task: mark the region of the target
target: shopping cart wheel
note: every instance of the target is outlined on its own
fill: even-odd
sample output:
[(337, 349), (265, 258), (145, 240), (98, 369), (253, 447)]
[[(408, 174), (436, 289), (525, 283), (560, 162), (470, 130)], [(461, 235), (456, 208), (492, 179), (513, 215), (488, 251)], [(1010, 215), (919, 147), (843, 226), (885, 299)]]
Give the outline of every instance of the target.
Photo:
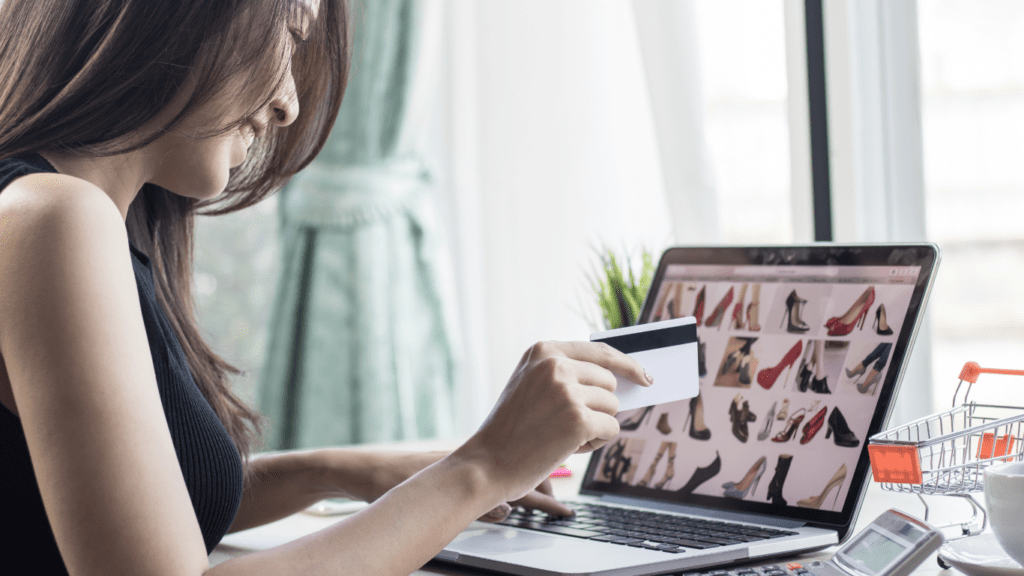
[(944, 570), (948, 570), (952, 567), (944, 561), (941, 556), (937, 556), (937, 562), (940, 567)]

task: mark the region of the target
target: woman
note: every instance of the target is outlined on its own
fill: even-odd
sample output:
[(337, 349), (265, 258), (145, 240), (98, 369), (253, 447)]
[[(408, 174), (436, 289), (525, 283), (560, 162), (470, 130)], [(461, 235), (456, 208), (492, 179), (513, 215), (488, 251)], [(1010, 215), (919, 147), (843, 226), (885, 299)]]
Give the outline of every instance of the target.
[[(473, 437), (449, 455), (401, 456), (335, 449), (283, 454), (250, 461), (246, 458), (259, 417), (230, 392), (226, 376), (234, 369), (214, 354), (201, 339), (191, 304), (191, 245), (195, 211), (222, 213), (256, 204), (312, 160), (324, 143), (341, 102), (349, 61), (348, 9), (341, 0), (217, 0), (5, 0), (0, 7), (0, 247), (0, 499), (8, 528), (4, 549), (21, 551), (35, 574), (407, 574), (422, 565), (476, 517), (502, 518), (510, 501), (561, 515), (572, 512), (552, 499), (544, 478), (570, 453), (596, 449), (618, 433), (613, 371), (641, 383), (646, 375), (637, 363), (608, 347), (585, 343), (539, 343), (525, 353), (490, 416)], [(336, 494), (372, 500), (369, 508), (330, 528), (283, 547), (229, 561), (210, 569), (206, 556), (226, 532), (267, 523)]]

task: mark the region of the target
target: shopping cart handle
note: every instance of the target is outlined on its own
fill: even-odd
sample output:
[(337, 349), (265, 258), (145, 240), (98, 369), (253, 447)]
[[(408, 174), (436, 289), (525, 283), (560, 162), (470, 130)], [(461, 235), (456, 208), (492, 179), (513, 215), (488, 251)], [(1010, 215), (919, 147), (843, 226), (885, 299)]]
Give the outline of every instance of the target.
[(977, 382), (978, 378), (981, 373), (1024, 376), (1024, 370), (997, 369), (993, 368), (982, 368), (977, 362), (969, 361), (963, 367), (959, 376), (961, 380), (969, 382), (972, 384)]

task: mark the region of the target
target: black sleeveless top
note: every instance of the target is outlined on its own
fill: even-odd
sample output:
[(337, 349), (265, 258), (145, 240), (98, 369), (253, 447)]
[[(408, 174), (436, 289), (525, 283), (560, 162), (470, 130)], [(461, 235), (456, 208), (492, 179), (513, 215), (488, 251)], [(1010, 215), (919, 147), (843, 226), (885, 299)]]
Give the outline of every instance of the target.
[[(217, 545), (232, 523), (242, 496), (242, 464), (235, 447), (226, 430), (196, 385), (174, 330), (157, 302), (149, 258), (133, 246), (129, 247), (160, 396), (181, 470), (199, 523), (208, 553)], [(10, 529), (3, 538), (3, 548), (25, 554), (35, 574), (67, 574), (44, 509), (20, 420), (0, 403), (0, 516)], [(0, 192), (15, 178), (31, 173), (57, 172), (41, 155), (0, 160)]]

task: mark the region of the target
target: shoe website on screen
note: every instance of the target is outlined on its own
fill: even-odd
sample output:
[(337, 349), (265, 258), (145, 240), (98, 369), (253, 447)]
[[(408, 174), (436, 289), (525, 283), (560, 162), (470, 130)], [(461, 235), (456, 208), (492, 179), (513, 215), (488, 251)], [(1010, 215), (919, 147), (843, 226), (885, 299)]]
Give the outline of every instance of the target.
[(773, 505), (839, 511), (844, 503), (878, 399), (878, 393), (890, 367), (891, 352), (900, 335), (920, 269), (864, 266), (676, 266), (669, 266), (654, 300), (650, 322), (694, 315), (697, 323), (700, 393), (693, 399), (620, 413), (621, 434), (603, 450), (594, 481), (680, 493), (750, 500)]

